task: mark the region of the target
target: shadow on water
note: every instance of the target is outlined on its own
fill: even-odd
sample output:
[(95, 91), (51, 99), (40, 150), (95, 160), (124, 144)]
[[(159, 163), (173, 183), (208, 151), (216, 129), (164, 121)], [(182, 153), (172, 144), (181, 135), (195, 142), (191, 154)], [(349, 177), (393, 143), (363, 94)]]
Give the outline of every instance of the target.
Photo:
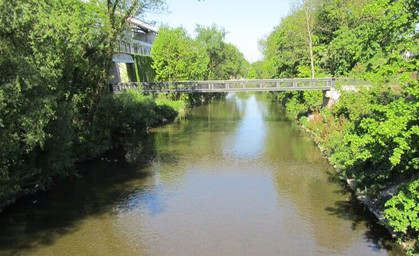
[[(84, 249), (76, 252), (86, 255), (95, 254), (99, 255), (130, 254), (135, 252), (133, 236), (145, 234), (144, 240), (151, 249), (156, 245), (158, 253), (144, 253), (148, 255), (185, 255), (184, 242), (190, 240), (202, 245), (186, 249), (208, 249), (212, 256), (217, 249), (209, 240), (227, 248), (231, 254), (243, 255), (241, 246), (248, 244), (249, 239), (254, 239), (254, 250), (260, 252), (247, 255), (265, 255), (288, 237), (302, 241), (293, 245), (286, 242), (281, 249), (298, 250), (313, 243), (313, 247), (340, 255), (361, 255), (360, 250), (351, 246), (363, 248), (365, 244), (375, 250), (385, 250), (390, 255), (397, 254), (401, 250), (391, 243), (389, 233), (376, 223), (376, 219), (360, 204), (350, 197), (345, 200), (349, 192), (334, 185), (339, 182), (332, 170), (326, 177), (333, 186), (324, 182), (325, 176), (315, 171), (327, 167), (317, 148), (307, 141), (305, 135), (287, 121), (282, 109), (269, 105), (261, 104), (248, 94), (224, 98), (217, 103), (198, 107), (183, 121), (152, 129), (145, 139), (131, 139), (123, 143), (124, 151), (116, 150), (106, 157), (78, 166), (82, 177), (68, 179), (58, 182), (51, 191), (38, 194), (19, 201), (0, 215), (0, 255), (41, 254), (45, 252), (60, 252), (70, 246), (82, 245)], [(241, 169), (242, 165), (232, 166), (220, 166), (213, 158), (227, 162), (232, 155), (236, 162), (246, 164), (253, 163), (256, 168), (268, 168), (255, 173)], [(260, 158), (249, 160), (248, 154), (237, 162), (237, 155), (250, 152), (253, 157), (256, 153), (263, 152), (264, 164), (259, 164)], [(256, 187), (244, 187), (237, 183), (235, 177), (248, 177)], [(263, 145), (258, 152), (242, 151), (250, 145), (255, 147), (261, 140)], [(230, 235), (226, 228), (230, 223), (235, 234), (231, 233), (232, 240), (216, 241)], [(262, 227), (267, 236), (255, 234), (258, 227)], [(258, 195), (266, 201), (258, 200), (249, 201), (246, 195), (251, 198)], [(110, 251), (109, 243), (116, 244), (118, 250)], [(261, 206), (245, 210), (256, 202)], [(254, 124), (261, 124), (262, 129), (254, 129)], [(231, 209), (242, 209), (241, 215)], [(158, 230), (165, 235), (158, 239)], [(266, 243), (273, 247), (260, 248)], [(282, 228), (291, 232), (277, 232)], [(194, 250), (193, 255), (204, 255)], [(224, 175), (217, 169), (226, 169)], [(204, 224), (212, 220), (215, 225)], [(218, 182), (213, 187), (210, 180)], [(118, 243), (127, 239), (127, 244)], [(251, 135), (258, 140), (248, 139)], [(115, 240), (113, 235), (122, 237)], [(238, 204), (230, 203), (229, 198)]]
[[(81, 164), (77, 168), (81, 174), (80, 178), (72, 177), (56, 182), (50, 191), (38, 193), (19, 200), (13, 205), (5, 209), (0, 216), (0, 255), (18, 255), (25, 251), (35, 249), (40, 246), (51, 245), (59, 238), (66, 234), (77, 231), (80, 223), (89, 218), (99, 218), (104, 214), (112, 214), (117, 212), (120, 202), (137, 194), (150, 189), (150, 184), (145, 181), (153, 175), (144, 157), (134, 156), (140, 153), (147, 158), (153, 157), (153, 145), (148, 140), (146, 152), (137, 145), (127, 144), (125, 150), (115, 150), (108, 153), (106, 157)], [(130, 162), (125, 159), (127, 157)]]
[(351, 221), (351, 229), (356, 230), (361, 227), (365, 227), (364, 239), (374, 245), (374, 250), (385, 250), (389, 252), (394, 252), (395, 255), (400, 255), (404, 254), (402, 248), (398, 245), (396, 243), (387, 229), (379, 223), (375, 215), (369, 211), (369, 209), (357, 199), (354, 193), (338, 178), (337, 174), (332, 171), (327, 171), (328, 178), (328, 182), (333, 183), (341, 183), (341, 188), (333, 192), (337, 194), (346, 195), (350, 192), (350, 193), (346, 200), (335, 201), (334, 206), (326, 207), (325, 210), (331, 215), (336, 216), (342, 219)]

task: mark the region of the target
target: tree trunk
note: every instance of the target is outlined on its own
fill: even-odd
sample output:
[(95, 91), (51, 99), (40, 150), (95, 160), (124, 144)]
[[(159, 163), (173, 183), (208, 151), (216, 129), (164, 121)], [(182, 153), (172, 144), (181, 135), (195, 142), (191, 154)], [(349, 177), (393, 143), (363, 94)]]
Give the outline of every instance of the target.
[(311, 72), (311, 77), (314, 78), (315, 78), (315, 72), (314, 59), (313, 48), (312, 37), (313, 36), (309, 35), (309, 44), (310, 56)]
[(311, 11), (309, 6), (306, 6), (305, 9), (307, 30), (309, 47), (310, 56), (311, 74), (311, 78), (315, 78), (315, 69), (314, 62), (313, 43), (313, 34), (312, 27), (310, 24), (311, 19), (311, 15), (310, 11)]

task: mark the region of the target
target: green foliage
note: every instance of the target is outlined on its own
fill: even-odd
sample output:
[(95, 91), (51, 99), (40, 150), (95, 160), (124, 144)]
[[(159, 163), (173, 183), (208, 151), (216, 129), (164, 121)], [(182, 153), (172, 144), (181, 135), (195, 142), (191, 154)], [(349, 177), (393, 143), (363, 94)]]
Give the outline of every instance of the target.
[(408, 237), (416, 238), (416, 243), (410, 249), (411, 254), (419, 253), (419, 179), (416, 179), (401, 187), (399, 192), (385, 203), (385, 208), (384, 215), (387, 220), (389, 225), (397, 232), (399, 232)]
[(222, 79), (243, 78), (247, 74), (250, 65), (236, 46), (232, 45), (233, 44), (226, 43), (225, 48), (226, 56), (223, 65), (221, 65), (221, 73), (217, 76), (214, 77), (217, 79)]
[(138, 90), (134, 89), (130, 89), (118, 94), (110, 94), (102, 98), (99, 104), (97, 113), (92, 125), (92, 135), (93, 145), (103, 147), (93, 153), (99, 153), (109, 148), (115, 143), (127, 136), (134, 134), (143, 132), (149, 128), (168, 119), (174, 118), (177, 114), (174, 109), (165, 105), (157, 105), (152, 96), (145, 96)]
[(152, 59), (150, 56), (146, 55), (133, 55), (133, 58), (138, 71), (138, 75), (137, 80), (140, 82), (154, 81), (155, 75), (155, 71), (152, 67)]
[(153, 60), (153, 67), (156, 71), (156, 80), (161, 81), (190, 80), (227, 79), (240, 77), (244, 77), (247, 73), (249, 64), (244, 58), (242, 53), (233, 45), (225, 42), (225, 31), (214, 25), (210, 28), (198, 26), (196, 30), (197, 32), (197, 38), (193, 39), (187, 35), (186, 31), (182, 28), (174, 28), (164, 27), (160, 29), (153, 46), (151, 55)]
[(164, 95), (160, 94), (159, 94), (156, 99), (156, 104), (160, 106), (161, 105), (166, 105), (171, 107), (175, 110), (179, 112), (185, 110), (187, 106), (186, 107), (186, 102), (182, 100), (171, 100), (165, 97)]
[[(350, 74), (383, 82), (381, 79), (399, 75), (399, 71), (403, 69), (412, 71), (417, 63), (417, 58), (404, 59), (402, 55), (407, 51), (418, 52), (419, 46), (415, 32), (415, 25), (418, 19), (417, 4), (411, 1), (401, 0), (392, 1), (388, 0), (355, 0), (351, 1), (341, 0), (305, 0), (299, 5), (287, 16), (282, 18), (281, 22), (261, 44), (267, 64), (267, 74), (265, 78), (284, 77), (309, 76), (310, 60), (310, 42), (311, 41), (317, 77), (319, 69), (323, 70), (322, 74), (330, 74), (334, 76), (340, 76)], [(310, 31), (312, 32), (310, 40)]]
[(263, 77), (266, 78), (291, 77), (295, 77), (297, 73), (297, 66), (304, 64), (308, 64), (308, 60), (307, 49), (303, 41), (298, 37), (293, 35), (296, 29), (295, 25), (298, 18), (290, 15), (281, 20), (281, 22), (267, 38), (266, 40), (260, 42), (261, 46), (264, 50), (264, 57), (265, 55), (267, 73), (270, 77)]
[[(211, 28), (197, 27), (198, 34), (195, 40), (189, 37), (183, 28), (174, 28), (164, 27), (160, 28), (159, 32), (153, 44), (151, 55), (153, 62), (152, 66), (156, 73), (156, 81), (172, 81), (193, 80), (216, 79), (228, 79), (233, 77), (244, 76), (247, 72), (248, 68), (248, 64), (242, 55), (235, 46), (224, 42), (225, 33), (223, 29), (218, 29), (214, 24)], [(160, 99), (163, 101), (167, 100), (176, 106), (173, 102), (182, 102), (188, 107), (199, 105), (207, 101), (216, 95), (207, 93), (202, 94), (196, 93), (192, 94), (184, 93), (168, 93)]]
[(299, 119), (300, 117), (308, 114), (312, 112), (316, 111), (321, 107), (322, 103), (322, 91), (315, 90), (311, 91), (295, 91), (281, 92), (277, 94), (277, 100), (281, 102), (281, 104), (285, 106), (287, 114), (289, 118), (295, 118)]
[(271, 77), (269, 73), (268, 72), (267, 63), (268, 65), (267, 61), (263, 60), (261, 60), (259, 61), (254, 62), (249, 66), (248, 71), (247, 75), (246, 73), (246, 78), (251, 79), (260, 79), (267, 78)]
[[(88, 51), (98, 46), (98, 38), (106, 34), (105, 28), (107, 19), (100, 5), (73, 0), (63, 1), (0, 1), (0, 53), (0, 84), (1, 106), (0, 113), (2, 121), (0, 143), (1, 181), (0, 206), (7, 202), (11, 195), (33, 191), (36, 184), (47, 183), (52, 176), (66, 174), (66, 170), (72, 165), (73, 159), (71, 152), (65, 152), (73, 145), (74, 139), (73, 134), (76, 134), (84, 121), (92, 100), (88, 95), (93, 90), (98, 90), (100, 85), (93, 82), (96, 78), (100, 81), (103, 72), (99, 70), (102, 66), (104, 58), (100, 55), (93, 54), (86, 56)], [(103, 22), (103, 26), (96, 25), (99, 20)], [(89, 74), (82, 70), (91, 70)], [(97, 66), (89, 66), (95, 62)]]
[[(400, 192), (389, 200), (386, 204), (385, 216), (389, 224), (397, 231), (404, 233), (406, 237), (417, 239), (418, 229), (418, 210), (419, 200), (418, 196), (419, 144), (419, 99), (418, 81), (411, 79), (408, 85), (400, 92), (377, 86), (355, 92), (343, 92), (338, 102), (330, 109), (306, 111), (317, 104), (315, 95), (308, 96), (301, 93), (282, 93), (280, 100), (286, 104), (287, 112), (293, 117), (299, 117), (300, 124), (309, 130), (312, 136), (320, 145), (325, 154), (329, 156), (330, 161), (338, 170), (343, 179), (354, 179), (357, 191), (366, 192), (375, 197), (381, 191), (389, 186), (401, 183), (409, 184), (401, 187)], [(308, 118), (304, 115), (312, 113)]]
[(110, 60), (114, 50), (114, 42), (124, 26), (128, 16), (158, 7), (162, 2), (158, 0), (136, 1), (127, 0), (111, 1), (54, 0), (37, 1), (33, 0), (0, 0), (0, 179), (0, 207), (7, 204), (17, 196), (35, 191), (42, 188), (50, 182), (53, 177), (72, 174), (74, 162), (90, 157), (91, 148), (100, 148), (102, 144), (94, 145), (90, 144), (98, 134), (93, 134), (91, 129), (99, 101), (108, 90)]
[[(318, 0), (312, 11), (315, 15), (313, 26), (314, 52), (316, 67), (316, 73), (331, 74), (335, 76), (351, 76), (369, 79), (374, 85), (369, 88), (360, 88), (356, 91), (342, 92), (338, 102), (330, 109), (319, 109), (321, 95), (298, 92), (279, 93), (278, 97), (287, 108), (287, 113), (292, 117), (298, 119), (329, 157), (331, 164), (337, 168), (342, 179), (354, 179), (356, 191), (366, 193), (375, 198), (384, 189), (402, 183), (399, 193), (390, 198), (385, 205), (385, 217), (391, 227), (403, 234), (402, 239), (416, 239), (416, 252), (418, 251), (419, 215), (418, 173), (419, 167), (419, 89), (418, 85), (419, 49), (419, 34), (415, 27), (419, 22), (417, 1), (401, 0), (355, 0), (351, 1), (337, 0), (324, 1)], [(306, 28), (297, 26), (304, 8), (300, 6), (289, 15), (287, 15), (262, 44), (265, 56), (264, 62), (268, 73), (267, 77), (308, 77), (310, 73), (309, 56), (305, 42), (301, 40)]]
[(194, 80), (202, 80), (205, 76), (206, 69), (209, 59), (203, 47), (188, 36), (185, 30), (181, 28), (172, 29), (168, 27), (161, 27), (152, 47), (151, 54), (153, 60), (153, 64), (152, 66), (156, 72), (156, 77), (154, 78), (158, 81), (171, 81)]
[(220, 29), (215, 25), (209, 28), (200, 26), (198, 25), (196, 29), (197, 35), (195, 41), (204, 47), (209, 58), (205, 79), (212, 80), (219, 80), (233, 78), (243, 77), (247, 72), (248, 63), (244, 58), (242, 53), (233, 45), (225, 42), (225, 36), (226, 32), (222, 28)]
[(385, 216), (388, 221), (389, 225), (393, 227), (395, 231), (400, 232), (406, 234), (409, 232), (419, 232), (419, 179), (417, 179), (402, 187), (398, 193), (385, 203), (386, 208), (385, 212)]
[(198, 25), (196, 28), (197, 37), (196, 38), (196, 42), (204, 48), (209, 59), (207, 66), (205, 80), (225, 79), (224, 76), (222, 79), (222, 65), (226, 60), (226, 54), (225, 47), (226, 49), (225, 36), (226, 32), (222, 29), (218, 29), (218, 28), (215, 24), (210, 28), (203, 27)]

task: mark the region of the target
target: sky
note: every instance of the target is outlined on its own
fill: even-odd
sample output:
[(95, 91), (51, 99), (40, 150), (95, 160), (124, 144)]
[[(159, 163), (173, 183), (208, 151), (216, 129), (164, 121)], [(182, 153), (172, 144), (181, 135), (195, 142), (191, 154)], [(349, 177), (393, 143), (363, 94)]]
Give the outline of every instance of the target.
[(145, 21), (155, 21), (157, 27), (163, 25), (167, 25), (171, 27), (177, 27), (182, 26), (187, 30), (190, 36), (195, 36), (195, 29), (197, 24), (208, 27), (214, 24), (225, 29), (227, 33), (226, 37), (226, 41), (235, 45), (244, 55), (248, 61), (253, 62), (262, 58), (258, 45), (259, 40), (265, 38), (288, 12), (290, 8), (290, 0), (206, 0), (202, 1), (194, 0), (166, 0), (168, 7), (168, 11), (163, 13), (148, 13), (144, 16)]

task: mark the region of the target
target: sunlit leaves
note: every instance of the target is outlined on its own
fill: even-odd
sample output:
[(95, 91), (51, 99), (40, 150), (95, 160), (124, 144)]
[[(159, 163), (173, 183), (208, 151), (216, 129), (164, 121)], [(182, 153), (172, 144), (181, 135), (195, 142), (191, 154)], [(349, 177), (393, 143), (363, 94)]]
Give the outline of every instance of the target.
[[(418, 237), (419, 176), (419, 89), (418, 84), (419, 58), (419, 34), (417, 30), (419, 5), (417, 1), (401, 0), (324, 0), (317, 6), (314, 30), (316, 60), (319, 66), (327, 73), (337, 76), (355, 76), (369, 79), (374, 86), (349, 92), (342, 91), (338, 102), (329, 110), (320, 110), (319, 113), (307, 111), (313, 104), (309, 98), (303, 97), (301, 93), (286, 93), (283, 99), (287, 104), (287, 112), (292, 113), (294, 118), (309, 113), (313, 116), (303, 117), (299, 120), (311, 133), (344, 179), (350, 178), (354, 180), (357, 191), (367, 192), (373, 196), (390, 186), (397, 184), (408, 184), (401, 187), (399, 192), (386, 203), (386, 217), (390, 226), (396, 230), (414, 238)], [(305, 28), (291, 25), (298, 15), (297, 11), (286, 16), (263, 43), (265, 56), (265, 62), (272, 77), (290, 76), (294, 77), (307, 75), (308, 55), (303, 49), (302, 42), (297, 40)]]
[(405, 235), (409, 231), (419, 231), (419, 179), (417, 179), (402, 187), (398, 193), (385, 203), (386, 210), (385, 211), (385, 216), (389, 223), (394, 229), (395, 231), (404, 233)]
[(149, 9), (159, 8), (163, 2), (159, 0), (119, 0), (115, 1), (93, 0), (0, 0), (0, 178), (0, 208), (15, 195), (32, 191), (35, 184), (47, 183), (52, 177), (67, 174), (75, 160), (79, 160), (87, 156), (91, 145), (86, 145), (92, 137), (102, 135), (92, 133), (90, 125), (94, 117), (99, 100), (108, 89), (108, 73), (115, 40), (126, 22), (128, 16), (141, 13)]
[(198, 26), (196, 30), (198, 35), (195, 39), (190, 37), (183, 28), (174, 28), (164, 27), (160, 29), (152, 48), (153, 67), (156, 71), (156, 80), (167, 80), (171, 81), (176, 80), (228, 79), (232, 77), (243, 77), (247, 72), (247, 68), (248, 64), (241, 53), (235, 46), (225, 42), (225, 31), (214, 25), (210, 28)]
[(198, 44), (191, 38), (187, 34), (183, 28), (178, 28), (174, 29), (167, 27), (162, 27), (153, 44), (151, 54), (153, 61), (153, 67), (156, 71), (156, 80), (163, 81), (188, 80), (198, 80), (203, 79), (206, 71), (207, 64), (209, 59), (202, 45)]

